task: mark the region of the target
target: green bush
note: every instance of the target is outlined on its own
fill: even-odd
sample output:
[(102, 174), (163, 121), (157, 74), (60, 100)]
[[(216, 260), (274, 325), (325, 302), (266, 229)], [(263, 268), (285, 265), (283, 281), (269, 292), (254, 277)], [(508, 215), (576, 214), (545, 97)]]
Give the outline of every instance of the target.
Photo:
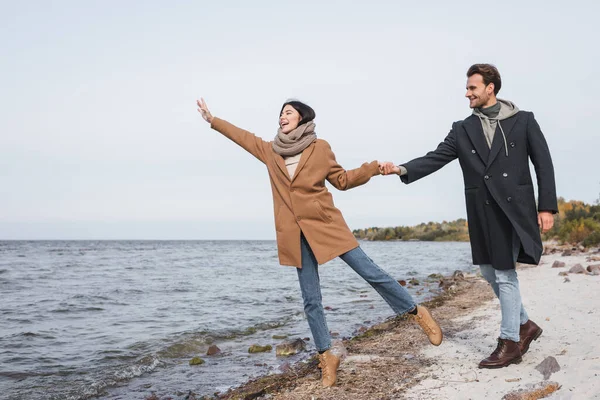
[(600, 231), (597, 231), (593, 232), (583, 240), (583, 246), (588, 247), (596, 246), (600, 245)]

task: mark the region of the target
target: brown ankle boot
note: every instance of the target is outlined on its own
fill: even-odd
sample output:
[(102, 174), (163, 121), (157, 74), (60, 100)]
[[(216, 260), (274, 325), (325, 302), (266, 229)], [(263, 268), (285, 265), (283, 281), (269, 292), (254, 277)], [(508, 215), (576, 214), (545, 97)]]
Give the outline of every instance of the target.
[(443, 339), (443, 335), (441, 329), (439, 325), (433, 318), (427, 308), (421, 306), (417, 306), (417, 315), (412, 316), (427, 335), (431, 343), (436, 346), (440, 345)]
[(498, 346), (490, 356), (479, 363), (479, 368), (502, 368), (514, 363), (516, 364), (522, 361), (519, 343), (510, 340), (498, 338)]
[(520, 337), (519, 346), (521, 351), (521, 355), (524, 355), (528, 350), (530, 345), (533, 340), (537, 340), (541, 335), (543, 331), (539, 326), (529, 319), (526, 323), (520, 326)]
[(329, 350), (328, 350), (323, 353), (319, 355), (319, 363), (318, 367), (321, 369), (322, 375), (322, 382), (324, 387), (329, 387), (334, 386), (336, 381), (337, 375), (337, 369), (340, 363), (340, 358), (335, 355)]

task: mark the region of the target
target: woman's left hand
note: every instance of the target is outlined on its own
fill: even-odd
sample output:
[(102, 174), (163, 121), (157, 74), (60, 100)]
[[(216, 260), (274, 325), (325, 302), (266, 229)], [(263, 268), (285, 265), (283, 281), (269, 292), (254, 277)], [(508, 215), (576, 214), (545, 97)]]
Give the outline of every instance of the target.
[(201, 114), (204, 120), (205, 119), (208, 123), (212, 123), (213, 117), (208, 108), (203, 98), (199, 99), (201, 100), (197, 100), (198, 110)]

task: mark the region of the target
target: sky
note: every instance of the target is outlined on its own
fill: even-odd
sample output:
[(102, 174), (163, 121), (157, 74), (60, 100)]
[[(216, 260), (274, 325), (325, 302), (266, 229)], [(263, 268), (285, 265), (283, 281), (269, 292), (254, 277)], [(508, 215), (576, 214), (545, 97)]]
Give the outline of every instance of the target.
[[(472, 113), (464, 96), (467, 70), (472, 63), (493, 63), (499, 68), (503, 82), (499, 97), (514, 101), (520, 109), (533, 111), (547, 139), (554, 161), (558, 196), (593, 203), (600, 196), (598, 102), (600, 56), (598, 50), (600, 3), (595, 1), (412, 2), (400, 1), (126, 1), (0, 1), (0, 239), (274, 239), (273, 205), (266, 167), (208, 126), (196, 110), (195, 100), (203, 96), (213, 114), (271, 141), (276, 132), (281, 103), (290, 98), (300, 99), (316, 109), (316, 134), (330, 143), (339, 163), (349, 170), (371, 160), (406, 162), (435, 148), (455, 122)], [(407, 225), (466, 217), (463, 179), (457, 160), (435, 173), (411, 185), (403, 185), (396, 176), (374, 177), (368, 184), (343, 193), (329, 187), (350, 228)]]

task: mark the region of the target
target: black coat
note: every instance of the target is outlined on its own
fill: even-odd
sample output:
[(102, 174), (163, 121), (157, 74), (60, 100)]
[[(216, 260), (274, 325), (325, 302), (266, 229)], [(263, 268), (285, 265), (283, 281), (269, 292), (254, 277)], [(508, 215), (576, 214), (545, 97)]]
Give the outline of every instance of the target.
[[(553, 165), (547, 143), (532, 112), (519, 111), (515, 115), (500, 122), (506, 136), (506, 144), (499, 126), (497, 126), (490, 150), (485, 140), (482, 125), (478, 117), (474, 115), (453, 124), (450, 132), (436, 150), (402, 165), (407, 169), (407, 174), (400, 177), (407, 184), (418, 180), (436, 171), (458, 157), (463, 172), (467, 213), (473, 264), (490, 264), (496, 269), (505, 270), (514, 268), (513, 250), (520, 240), (519, 263), (538, 264), (543, 250), (537, 218), (537, 211), (558, 212)], [(537, 210), (529, 165), (530, 158), (535, 168), (539, 192)]]

